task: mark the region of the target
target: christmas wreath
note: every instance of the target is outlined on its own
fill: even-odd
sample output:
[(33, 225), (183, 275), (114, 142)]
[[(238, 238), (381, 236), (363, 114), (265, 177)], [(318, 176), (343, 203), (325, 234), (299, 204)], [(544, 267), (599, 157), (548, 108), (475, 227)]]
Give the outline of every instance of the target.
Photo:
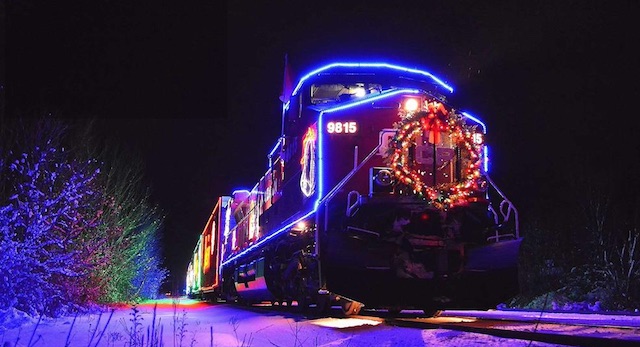
[[(422, 110), (411, 112), (400, 112), (401, 121), (395, 123), (396, 134), (390, 142), (388, 152), (385, 158), (386, 163), (392, 170), (396, 180), (398, 194), (416, 195), (426, 200), (435, 208), (445, 210), (455, 206), (467, 204), (473, 198), (471, 194), (483, 184), (481, 177), (482, 144), (481, 137), (474, 138), (476, 126), (467, 125), (463, 116), (457, 113), (452, 109), (447, 109), (444, 104), (436, 101), (426, 102), (426, 107)], [(459, 149), (461, 166), (460, 170), (461, 179), (452, 183), (429, 185), (425, 182), (425, 171), (420, 170), (415, 160), (410, 154), (410, 149), (415, 148), (417, 139), (428, 139), (429, 143), (436, 144), (441, 142), (442, 133), (449, 136), (452, 143)]]

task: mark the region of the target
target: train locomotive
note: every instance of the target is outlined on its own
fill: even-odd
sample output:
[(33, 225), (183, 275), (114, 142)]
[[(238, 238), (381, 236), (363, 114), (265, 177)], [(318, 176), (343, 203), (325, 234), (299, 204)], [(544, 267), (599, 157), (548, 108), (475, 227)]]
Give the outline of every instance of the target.
[(267, 170), (254, 187), (219, 197), (204, 229), (199, 237), (187, 270), (186, 292), (190, 297), (246, 303), (269, 302), (282, 305), (296, 302), (299, 309), (323, 312), (338, 303), (347, 315), (358, 314), (362, 307), (385, 308), (393, 312), (409, 308), (433, 312), (438, 309), (491, 307), (516, 294), (518, 289), (517, 260), (520, 243), (517, 209), (490, 178), (486, 125), (479, 119), (448, 104), (454, 88), (428, 71), (385, 63), (349, 63), (337, 62), (319, 67), (302, 76), (283, 96), (282, 133), (267, 156)]

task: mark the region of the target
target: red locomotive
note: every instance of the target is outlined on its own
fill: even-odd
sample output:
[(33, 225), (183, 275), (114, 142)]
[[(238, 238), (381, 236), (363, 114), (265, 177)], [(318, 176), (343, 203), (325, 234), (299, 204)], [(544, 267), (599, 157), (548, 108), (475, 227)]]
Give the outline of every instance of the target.
[(332, 63), (318, 68), (302, 76), (283, 101), (282, 134), (269, 154), (267, 172), (251, 189), (237, 191), (219, 198), (194, 250), (186, 281), (188, 296), (246, 302), (296, 303), (303, 309), (311, 308), (321, 311), (338, 302), (346, 314), (357, 314), (363, 306), (399, 310), (414, 307), (428, 312), (449, 307), (485, 307), (499, 303), (517, 292), (517, 258), (520, 242), (517, 210), (488, 176), (488, 148), (485, 142), (486, 126), (478, 119), (449, 105), (447, 98), (454, 89), (427, 71), (383, 63)]

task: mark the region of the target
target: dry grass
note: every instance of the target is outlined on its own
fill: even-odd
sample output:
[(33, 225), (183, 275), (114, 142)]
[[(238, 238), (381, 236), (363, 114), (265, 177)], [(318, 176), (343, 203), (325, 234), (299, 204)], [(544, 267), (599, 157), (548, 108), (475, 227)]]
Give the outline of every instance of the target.
[[(163, 338), (164, 327), (161, 318), (157, 318), (157, 304), (154, 305), (152, 319), (149, 325), (144, 330), (144, 319), (137, 304), (132, 305), (128, 320), (121, 318), (122, 332), (114, 331), (107, 332), (112, 322), (115, 309), (111, 309), (102, 327), (100, 325), (105, 313), (100, 313), (94, 326), (89, 323), (89, 340), (87, 347), (107, 346), (144, 347), (188, 347), (185, 343), (188, 331), (187, 314), (186, 310), (178, 312), (178, 302), (174, 299), (173, 308), (174, 306), (172, 321), (173, 335), (172, 344), (166, 344)], [(35, 347), (38, 342), (42, 342), (46, 346), (53, 346), (43, 336), (37, 333), (43, 316), (41, 316), (31, 332), (27, 347)], [(73, 319), (66, 336), (64, 347), (78, 346), (71, 343), (78, 314)], [(1, 340), (2, 347), (12, 347), (23, 346), (19, 333), (14, 342)], [(213, 327), (210, 327), (210, 347), (214, 347)], [(196, 342), (194, 330), (189, 346), (194, 347)], [(243, 340), (241, 347), (249, 347), (250, 343), (245, 344)]]

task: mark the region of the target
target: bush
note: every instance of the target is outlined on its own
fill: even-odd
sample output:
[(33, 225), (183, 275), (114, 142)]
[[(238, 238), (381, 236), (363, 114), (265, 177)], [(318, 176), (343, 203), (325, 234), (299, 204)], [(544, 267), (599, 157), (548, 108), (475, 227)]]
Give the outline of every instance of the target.
[[(44, 119), (31, 123), (13, 122), (13, 128), (2, 128), (0, 148), (0, 174), (3, 178), (0, 188), (0, 309), (16, 308), (32, 314), (43, 313), (53, 316), (92, 305), (97, 302), (110, 302), (154, 297), (167, 274), (160, 265), (158, 241), (162, 220), (159, 210), (147, 202), (148, 193), (140, 188), (142, 171), (123, 170), (128, 166), (113, 160), (106, 165), (100, 156), (89, 155), (86, 149), (89, 143), (75, 138), (62, 123)], [(61, 145), (65, 141), (76, 146), (70, 150)]]

